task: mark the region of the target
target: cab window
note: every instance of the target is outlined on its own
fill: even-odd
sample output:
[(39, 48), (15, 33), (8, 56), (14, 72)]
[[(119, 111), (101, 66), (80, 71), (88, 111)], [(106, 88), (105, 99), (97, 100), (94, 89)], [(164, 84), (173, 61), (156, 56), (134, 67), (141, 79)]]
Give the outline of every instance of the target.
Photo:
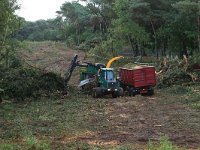
[(114, 79), (114, 72), (112, 71), (105, 71), (104, 74), (105, 79), (109, 81), (115, 80)]

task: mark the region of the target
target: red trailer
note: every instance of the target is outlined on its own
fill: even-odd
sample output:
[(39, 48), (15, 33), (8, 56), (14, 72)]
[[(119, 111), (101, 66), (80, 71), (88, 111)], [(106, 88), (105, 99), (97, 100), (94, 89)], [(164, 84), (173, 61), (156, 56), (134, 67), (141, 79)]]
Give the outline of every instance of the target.
[(135, 69), (120, 68), (119, 77), (120, 75), (120, 81), (121, 85), (126, 92), (127, 90), (130, 96), (135, 96), (136, 94), (147, 95), (153, 95), (154, 93), (153, 86), (157, 85), (156, 84), (156, 78), (155, 71), (155, 67), (151, 66), (140, 66), (139, 68)]

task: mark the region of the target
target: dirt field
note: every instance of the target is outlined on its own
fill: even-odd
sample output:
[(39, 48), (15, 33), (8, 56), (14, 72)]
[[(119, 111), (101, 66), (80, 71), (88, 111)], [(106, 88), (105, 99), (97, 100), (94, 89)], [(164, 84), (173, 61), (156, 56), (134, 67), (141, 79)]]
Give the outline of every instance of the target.
[[(85, 150), (89, 144), (89, 149), (97, 148), (95, 149), (120, 149), (120, 146), (127, 145), (131, 149), (148, 149), (148, 145), (149, 141), (158, 142), (161, 137), (168, 137), (171, 142), (182, 149), (198, 149), (200, 146), (200, 112), (192, 108), (187, 103), (190, 99), (185, 91), (177, 92), (177, 87), (172, 88), (160, 89), (155, 89), (155, 95), (150, 97), (145, 97), (138, 95), (134, 97), (129, 97), (127, 96), (113, 99), (109, 96), (99, 99), (94, 99), (89, 95), (80, 93), (75, 88), (67, 97), (61, 98), (53, 98), (53, 100), (43, 100), (40, 104), (36, 102), (27, 103), (14, 106), (15, 110), (10, 112), (10, 116), (19, 111), (19, 114), (15, 114), (15, 118), (8, 119), (5, 115), (0, 123), (4, 123), (3, 127), (1, 131), (6, 134), (4, 130), (13, 131), (11, 135), (23, 142), (22, 136), (16, 137), (14, 135), (12, 126), (15, 125), (16, 133), (21, 132), (20, 127), (16, 124), (16, 120), (22, 120), (19, 126), (26, 126), (38, 139), (47, 139), (51, 144), (51, 149), (84, 149), (79, 143), (87, 143)], [(80, 59), (84, 59), (84, 52), (76, 51), (69, 49), (57, 49), (51, 45), (42, 45), (38, 47), (38, 45), (36, 51), (26, 52), (22, 54), (23, 58), (30, 64), (47, 71), (54, 71), (59, 72), (62, 74), (70, 61), (73, 54), (78, 53)], [(75, 72), (70, 84), (77, 85), (78, 72)], [(2, 105), (0, 111), (3, 115), (6, 107)], [(198, 92), (198, 87), (193, 93)], [(26, 120), (21, 119), (26, 117)]]

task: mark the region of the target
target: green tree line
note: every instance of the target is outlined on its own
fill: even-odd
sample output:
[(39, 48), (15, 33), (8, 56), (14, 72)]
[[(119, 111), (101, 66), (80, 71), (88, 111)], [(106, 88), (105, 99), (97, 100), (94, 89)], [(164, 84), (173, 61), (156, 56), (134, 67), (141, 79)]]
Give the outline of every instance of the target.
[[(21, 30), (14, 37), (20, 40), (28, 40), (39, 41), (43, 40), (64, 41), (71, 47), (87, 50), (94, 54), (103, 56), (110, 55), (116, 55), (126, 50), (131, 52), (133, 56), (153, 54), (158, 57), (168, 54), (186, 55), (194, 53), (200, 52), (200, 2), (197, 0), (120, 0), (80, 0), (85, 2), (86, 5), (82, 5), (77, 1), (64, 3), (57, 12), (58, 16), (56, 19), (46, 20), (41, 20), (34, 22), (26, 22), (25, 20), (21, 20)], [(6, 27), (2, 28), (3, 30), (0, 38), (3, 43), (4, 38), (11, 34), (16, 28), (9, 29), (8, 33)], [(6, 12), (7, 18), (13, 17), (12, 13), (16, 7), (14, 4), (10, 10), (10, 15)], [(6, 18), (1, 22), (7, 23)], [(10, 1), (10, 4), (15, 3), (15, 1)]]
[(16, 38), (21, 41), (25, 40), (34, 41), (40, 41), (49, 40), (53, 41), (62, 40), (59, 30), (58, 24), (56, 19), (43, 20), (39, 20), (34, 22), (25, 21), (24, 18), (21, 22), (21, 28), (15, 36), (15, 38)]

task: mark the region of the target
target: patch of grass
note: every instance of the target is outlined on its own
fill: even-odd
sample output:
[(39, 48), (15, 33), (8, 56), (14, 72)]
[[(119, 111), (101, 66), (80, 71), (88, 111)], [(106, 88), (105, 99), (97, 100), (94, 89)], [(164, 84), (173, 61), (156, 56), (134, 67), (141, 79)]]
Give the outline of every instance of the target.
[[(174, 103), (175, 102), (180, 102), (184, 104), (186, 104), (192, 108), (199, 110), (200, 110), (200, 87), (198, 85), (188, 86), (181, 86), (177, 85), (175, 86), (170, 87), (166, 88), (164, 88), (161, 90), (162, 92), (165, 91), (165, 94), (166, 92), (168, 96), (169, 94), (171, 98), (169, 99), (168, 100), (169, 103), (170, 101)], [(165, 101), (160, 101), (163, 102), (167, 102)], [(177, 100), (174, 100), (175, 99)]]
[(11, 144), (5, 143), (7, 144), (0, 144), (0, 150), (20, 150), (23, 148), (20, 146), (15, 144)]
[(25, 145), (26, 149), (42, 150), (49, 150), (50, 148), (49, 143), (45, 141), (41, 141), (39, 140), (34, 136), (33, 135), (31, 132), (28, 132), (28, 134), (26, 134), (25, 139)]
[(197, 102), (195, 105), (195, 107), (196, 109), (200, 110), (200, 102)]
[(192, 86), (194, 87), (189, 87), (185, 97), (185, 103), (189, 105), (198, 110), (200, 110), (200, 95), (199, 91), (200, 87), (198, 86)]
[(160, 142), (157, 144), (150, 142), (149, 141), (148, 150), (181, 150), (179, 149), (178, 148), (178, 147), (172, 144), (168, 139), (169, 138), (164, 137), (162, 138), (161, 138)]
[(177, 85), (175, 86), (163, 88), (162, 92), (163, 91), (167, 91), (165, 92), (168, 93), (171, 95), (182, 95), (187, 94), (190, 90), (191, 92), (191, 88), (187, 86), (181, 86)]
[(80, 142), (71, 142), (73, 143), (69, 143), (64, 146), (61, 147), (63, 148), (59, 147), (55, 148), (58, 149), (62, 149), (62, 148), (68, 150), (80, 150), (78, 149), (83, 150), (101, 150), (101, 148), (97, 146), (89, 145), (88, 143)]

